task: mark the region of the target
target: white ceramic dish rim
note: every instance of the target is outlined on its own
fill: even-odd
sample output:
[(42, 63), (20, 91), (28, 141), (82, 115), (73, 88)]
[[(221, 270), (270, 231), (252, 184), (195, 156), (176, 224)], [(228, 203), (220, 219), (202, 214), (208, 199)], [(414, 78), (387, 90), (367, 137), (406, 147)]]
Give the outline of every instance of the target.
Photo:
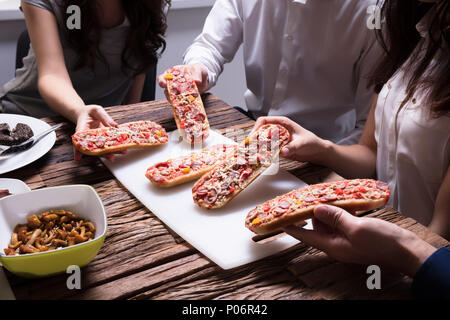
[[(4, 160), (8, 163), (7, 161), (16, 158), (16, 164), (8, 164), (0, 163), (0, 174), (11, 172), (26, 166), (36, 161), (44, 156), (52, 149), (56, 141), (56, 133), (53, 131), (29, 149), (25, 150), (14, 156), (14, 155)], [(0, 121), (10, 124), (13, 123), (24, 123), (30, 126), (34, 133), (36, 135), (45, 130), (50, 128), (49, 124), (39, 119), (24, 115), (4, 113), (0, 113)], [(36, 132), (37, 127), (42, 129)], [(23, 158), (25, 154), (27, 157)]]
[[(81, 184), (76, 184), (72, 185), (60, 186), (53, 187), (49, 187), (41, 189), (34, 190), (28, 192), (31, 193), (46, 190), (58, 189), (67, 188), (78, 187), (80, 186), (89, 188), (93, 193), (100, 204), (102, 210), (101, 210), (103, 217), (103, 222), (105, 227), (103, 233), (100, 235), (96, 235), (94, 239), (68, 247), (62, 248), (56, 250), (44, 252), (26, 254), (11, 256), (7, 256), (0, 252), (0, 260), (7, 259), (7, 260), (42, 255), (47, 255), (54, 254), (59, 252), (66, 251), (78, 247), (86, 245), (101, 238), (105, 236), (108, 228), (107, 221), (107, 217), (105, 209), (100, 197), (96, 191), (92, 186)], [(3, 199), (23, 195), (21, 194), (16, 194), (0, 199), (0, 204)]]
[[(31, 191), (31, 190), (27, 184), (22, 181), (18, 179), (6, 178), (0, 178), (0, 185), (3, 182), (11, 184), (15, 184), (17, 185), (13, 187), (21, 186), (19, 187), (22, 188), (18, 193), (14, 193), (4, 197), (2, 199), (10, 196), (20, 194)], [(10, 191), (13, 191), (9, 189), (7, 189)], [(10, 186), (9, 188), (11, 188)]]

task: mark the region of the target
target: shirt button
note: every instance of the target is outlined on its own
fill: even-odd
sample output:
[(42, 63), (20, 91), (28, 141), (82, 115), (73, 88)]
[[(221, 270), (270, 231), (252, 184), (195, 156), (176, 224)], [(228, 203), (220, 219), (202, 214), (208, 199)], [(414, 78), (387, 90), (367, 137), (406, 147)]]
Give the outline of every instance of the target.
[(288, 41), (292, 41), (293, 40), (293, 36), (291, 35), (287, 35), (286, 38)]
[(390, 89), (392, 88), (392, 87), (390, 83), (389, 82), (387, 86), (389, 90)]
[(417, 101), (416, 98), (413, 98), (412, 101), (413, 104), (416, 104)]

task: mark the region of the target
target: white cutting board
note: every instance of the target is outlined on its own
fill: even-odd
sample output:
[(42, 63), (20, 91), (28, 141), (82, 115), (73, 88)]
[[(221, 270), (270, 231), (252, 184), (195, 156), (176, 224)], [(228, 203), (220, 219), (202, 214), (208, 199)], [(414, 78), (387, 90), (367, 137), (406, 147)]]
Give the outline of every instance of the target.
[[(171, 132), (169, 136), (169, 143), (150, 150), (135, 150), (123, 156), (117, 156), (114, 162), (103, 160), (105, 164), (115, 176), (130, 192), (171, 229), (210, 259), (224, 269), (234, 268), (280, 252), (300, 242), (288, 235), (263, 244), (253, 241), (254, 234), (245, 227), (244, 223), (247, 213), (263, 202), (290, 191), (307, 185), (286, 171), (278, 170), (275, 164), (265, 172), (272, 173), (262, 175), (223, 208), (211, 210), (202, 209), (193, 202), (191, 190), (195, 181), (171, 188), (160, 188), (153, 186), (145, 176), (147, 168), (156, 163), (181, 155), (187, 154), (191, 152), (190, 146), (179, 140), (177, 132)], [(235, 142), (211, 130), (210, 136), (207, 140), (206, 146), (222, 143), (234, 144)], [(307, 228), (312, 228), (309, 220)]]

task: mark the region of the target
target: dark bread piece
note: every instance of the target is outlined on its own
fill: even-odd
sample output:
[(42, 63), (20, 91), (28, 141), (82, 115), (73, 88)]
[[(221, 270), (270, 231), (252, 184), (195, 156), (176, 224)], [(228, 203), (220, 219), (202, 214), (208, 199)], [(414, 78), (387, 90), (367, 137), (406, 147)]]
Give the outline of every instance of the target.
[(14, 145), (14, 138), (8, 134), (9, 135), (1, 133), (0, 134), (0, 145), (6, 146), (10, 146)]
[[(0, 145), (7, 146), (14, 146), (19, 144), (29, 139), (34, 136), (32, 129), (27, 125), (22, 123), (18, 123), (15, 128), (11, 131), (8, 124), (4, 123), (0, 125)], [(12, 152), (21, 151), (27, 149), (31, 144), (26, 144), (28, 145), (18, 148), (13, 149), (15, 150), (9, 150), (5, 153)]]
[(15, 141), (15, 144), (19, 144), (29, 139), (34, 136), (32, 129), (27, 125), (22, 123), (18, 123), (16, 127), (12, 132), (12, 134), (11, 134)]
[(0, 126), (0, 145), (3, 145), (10, 146), (14, 143), (14, 139), (11, 136), (10, 126), (6, 123), (1, 123)]
[(1, 123), (0, 126), (0, 134), (6, 135), (10, 135), (11, 131), (10, 133), (10, 126), (6, 123)]

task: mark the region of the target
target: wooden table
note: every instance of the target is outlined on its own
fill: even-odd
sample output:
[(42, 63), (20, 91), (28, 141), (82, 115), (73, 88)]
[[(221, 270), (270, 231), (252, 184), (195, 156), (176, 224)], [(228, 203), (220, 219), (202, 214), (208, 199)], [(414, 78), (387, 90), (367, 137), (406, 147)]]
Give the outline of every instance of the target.
[[(411, 279), (395, 272), (382, 270), (382, 290), (368, 290), (366, 286), (366, 267), (335, 262), (320, 251), (301, 244), (285, 252), (239, 268), (224, 271), (170, 230), (124, 188), (98, 159), (93, 157), (84, 158), (81, 162), (74, 162), (70, 137), (74, 129), (71, 124), (57, 131), (57, 141), (54, 147), (46, 156), (26, 167), (2, 176), (24, 180), (32, 189), (78, 183), (92, 185), (98, 192), (106, 208), (109, 228), (105, 242), (97, 257), (82, 271), (82, 290), (68, 290), (66, 286), (67, 274), (44, 279), (32, 280), (21, 279), (7, 272), (10, 283), (17, 299), (221, 299), (409, 299)], [(230, 137), (243, 138), (253, 125), (253, 121), (212, 95), (206, 95), (204, 99), (211, 126)], [(147, 119), (160, 123), (169, 131), (177, 129), (166, 100), (146, 103), (109, 108), (108, 112), (119, 122), (124, 122)], [(369, 215), (389, 221), (414, 232), (435, 246), (449, 246), (448, 242), (411, 219), (403, 217), (393, 209), (385, 209)], [(281, 165), (309, 184), (338, 179), (337, 175), (325, 168), (283, 160)], [(48, 123), (62, 122), (62, 118), (45, 119)]]

